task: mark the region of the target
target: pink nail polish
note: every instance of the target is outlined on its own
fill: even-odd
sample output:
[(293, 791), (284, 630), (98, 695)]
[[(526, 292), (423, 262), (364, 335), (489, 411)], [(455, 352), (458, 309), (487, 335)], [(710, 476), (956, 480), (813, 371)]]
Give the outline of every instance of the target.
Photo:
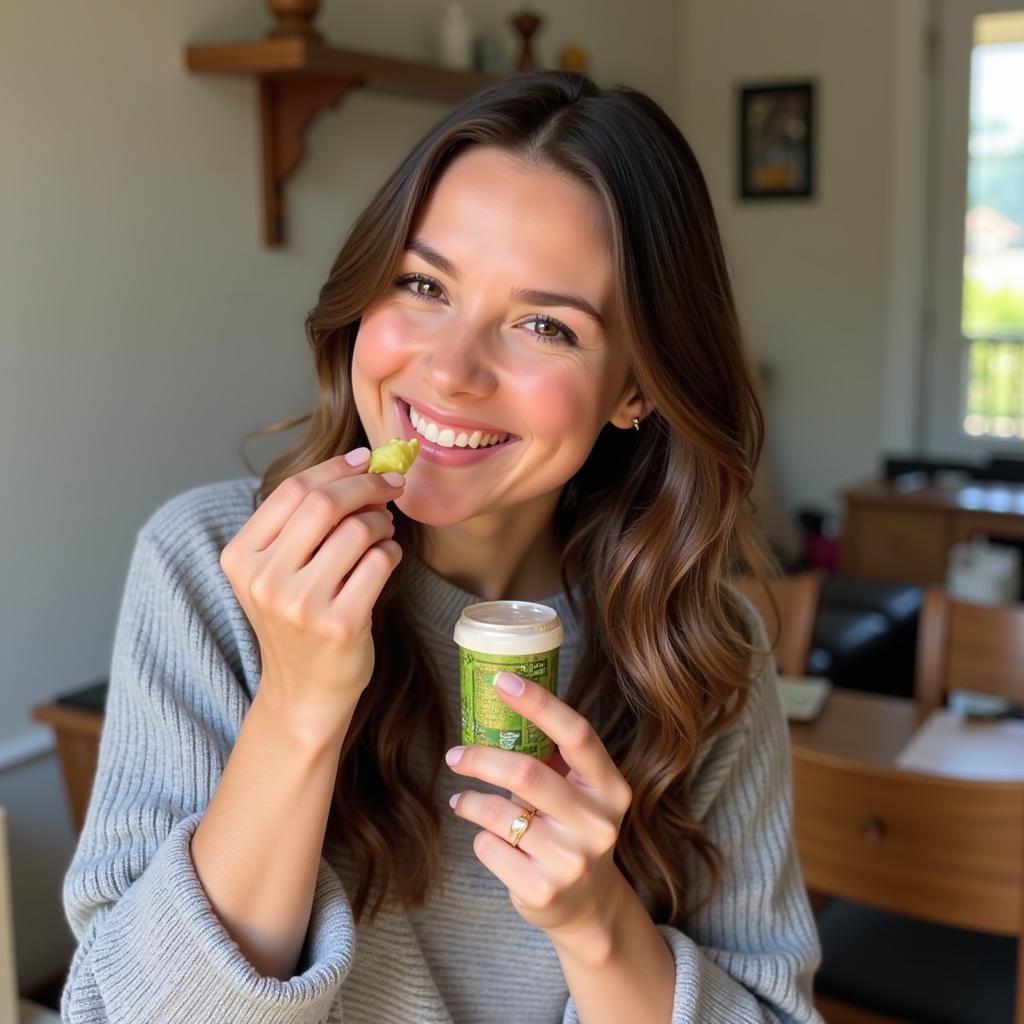
[(494, 679), (494, 684), (497, 689), (511, 696), (517, 696), (522, 694), (525, 688), (525, 683), (521, 678), (514, 674), (506, 672), (500, 672), (495, 674)]
[(351, 466), (356, 467), (368, 461), (371, 453), (369, 449), (365, 447), (361, 447), (351, 451), (345, 455), (345, 461)]

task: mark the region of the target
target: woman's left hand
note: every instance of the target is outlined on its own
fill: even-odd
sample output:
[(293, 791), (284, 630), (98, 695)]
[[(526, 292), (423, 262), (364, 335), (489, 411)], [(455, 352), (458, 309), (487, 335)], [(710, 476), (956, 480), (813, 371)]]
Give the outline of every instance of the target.
[[(511, 673), (499, 673), (497, 679), (524, 684), (518, 696), (495, 687), (505, 703), (539, 727), (556, 745), (556, 753), (545, 763), (530, 755), (478, 745), (452, 748), (446, 757), (453, 771), (506, 789), (536, 812), (516, 848), (509, 841), (511, 823), (524, 811), (522, 805), (502, 796), (467, 789), (451, 798), (455, 814), (483, 827), (473, 840), (476, 857), (507, 887), (511, 902), (524, 919), (553, 937), (608, 926), (613, 898), (624, 879), (612, 857), (619, 830), (632, 798), (631, 790), (588, 720), (542, 687)], [(552, 766), (561, 760), (569, 771), (563, 775)], [(451, 760), (457, 752), (462, 752), (456, 763)]]

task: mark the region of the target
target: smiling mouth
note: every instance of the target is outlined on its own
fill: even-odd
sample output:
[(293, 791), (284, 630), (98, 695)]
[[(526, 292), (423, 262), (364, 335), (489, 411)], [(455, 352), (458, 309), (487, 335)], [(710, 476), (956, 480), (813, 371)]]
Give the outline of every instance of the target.
[(445, 427), (432, 421), (418, 413), (409, 403), (399, 399), (399, 403), (417, 435), (438, 447), (450, 450), (479, 450), (499, 447), (518, 440), (517, 435), (505, 432), (494, 432), (465, 428)]

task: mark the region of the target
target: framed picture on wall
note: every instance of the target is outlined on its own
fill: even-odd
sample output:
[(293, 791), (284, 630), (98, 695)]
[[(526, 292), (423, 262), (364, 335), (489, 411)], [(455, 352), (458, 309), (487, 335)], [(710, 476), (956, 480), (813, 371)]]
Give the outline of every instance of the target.
[(814, 173), (813, 145), (814, 139), (814, 82), (804, 82), (742, 86), (739, 93), (740, 156), (739, 181), (741, 199), (808, 198), (813, 195)]

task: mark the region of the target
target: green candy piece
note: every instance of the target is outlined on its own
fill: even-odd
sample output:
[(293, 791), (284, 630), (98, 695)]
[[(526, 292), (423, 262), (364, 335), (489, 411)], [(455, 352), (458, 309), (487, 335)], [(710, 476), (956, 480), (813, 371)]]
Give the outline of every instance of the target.
[(419, 452), (419, 441), (415, 437), (406, 441), (394, 438), (384, 445), (374, 450), (371, 454), (368, 472), (380, 474), (394, 471), (404, 475), (412, 464)]

